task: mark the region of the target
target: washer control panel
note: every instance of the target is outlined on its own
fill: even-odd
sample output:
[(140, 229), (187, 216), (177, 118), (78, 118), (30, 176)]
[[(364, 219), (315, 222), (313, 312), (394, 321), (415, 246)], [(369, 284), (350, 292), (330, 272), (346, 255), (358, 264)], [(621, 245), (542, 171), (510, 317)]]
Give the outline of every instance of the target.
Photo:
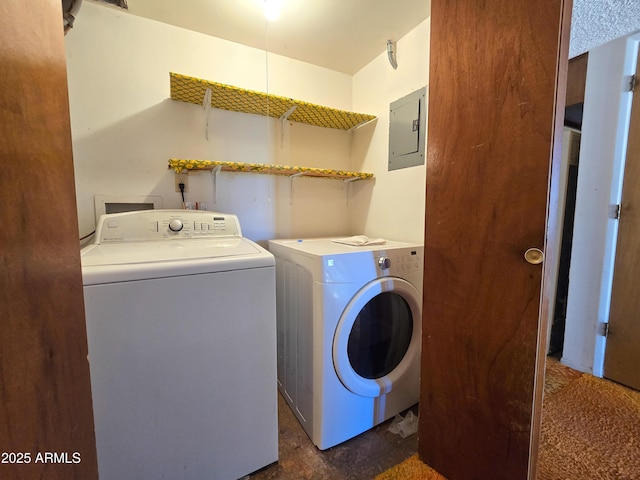
[(236, 215), (204, 211), (176, 210), (146, 210), (140, 211), (101, 215), (96, 230), (96, 243), (133, 242), (159, 240), (222, 237), (228, 236), (237, 237), (242, 237), (240, 225)]

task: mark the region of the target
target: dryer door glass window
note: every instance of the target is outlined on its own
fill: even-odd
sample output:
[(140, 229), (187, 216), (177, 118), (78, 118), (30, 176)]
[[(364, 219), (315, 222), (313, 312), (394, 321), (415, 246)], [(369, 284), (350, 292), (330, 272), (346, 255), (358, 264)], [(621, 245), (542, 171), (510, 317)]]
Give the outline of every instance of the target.
[(411, 308), (402, 296), (393, 292), (383, 292), (369, 300), (356, 317), (348, 339), (347, 350), (350, 364), (356, 373), (362, 377), (372, 379), (383, 377), (395, 369), (405, 356), (412, 338), (414, 320), (412, 316)]

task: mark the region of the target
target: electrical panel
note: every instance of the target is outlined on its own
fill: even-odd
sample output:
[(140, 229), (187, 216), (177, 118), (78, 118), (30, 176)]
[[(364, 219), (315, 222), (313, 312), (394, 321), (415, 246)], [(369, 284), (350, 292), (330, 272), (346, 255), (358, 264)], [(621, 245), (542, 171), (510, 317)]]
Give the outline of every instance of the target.
[(426, 106), (426, 86), (390, 104), (389, 131), (389, 156), (388, 171), (395, 170), (424, 164), (425, 160)]

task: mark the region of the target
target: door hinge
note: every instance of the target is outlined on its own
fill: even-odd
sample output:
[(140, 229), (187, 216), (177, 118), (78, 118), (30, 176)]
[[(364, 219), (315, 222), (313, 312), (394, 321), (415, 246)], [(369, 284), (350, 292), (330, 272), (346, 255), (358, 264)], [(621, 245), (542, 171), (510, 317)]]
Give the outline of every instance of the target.
[(629, 92), (634, 92), (637, 84), (637, 76), (638, 75), (634, 74), (630, 76), (629, 87)]
[(618, 220), (620, 220), (621, 212), (621, 204), (611, 205), (611, 218)]
[(609, 323), (602, 322), (601, 324), (600, 322), (600, 335), (606, 338), (609, 336), (610, 331), (609, 327)]

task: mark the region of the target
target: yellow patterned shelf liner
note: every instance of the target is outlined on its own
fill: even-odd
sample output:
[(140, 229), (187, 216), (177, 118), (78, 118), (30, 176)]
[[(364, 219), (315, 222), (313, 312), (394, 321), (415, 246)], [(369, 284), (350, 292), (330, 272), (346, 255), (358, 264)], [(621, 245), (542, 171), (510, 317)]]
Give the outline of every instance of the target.
[(290, 166), (250, 163), (217, 161), (174, 159), (169, 159), (169, 168), (174, 170), (179, 173), (185, 170), (212, 170), (219, 165), (223, 171), (244, 172), (266, 174), (289, 176), (299, 174), (306, 176), (313, 177), (340, 179), (350, 179), (357, 180), (374, 178), (372, 173), (346, 171), (308, 167)]
[(173, 100), (202, 105), (207, 89), (211, 88), (211, 107), (231, 111), (263, 115), (280, 118), (294, 106), (295, 110), (289, 115), (288, 120), (322, 127), (347, 130), (377, 118), (373, 115), (350, 112), (256, 91), (248, 90), (233, 86), (170, 72), (170, 95)]

